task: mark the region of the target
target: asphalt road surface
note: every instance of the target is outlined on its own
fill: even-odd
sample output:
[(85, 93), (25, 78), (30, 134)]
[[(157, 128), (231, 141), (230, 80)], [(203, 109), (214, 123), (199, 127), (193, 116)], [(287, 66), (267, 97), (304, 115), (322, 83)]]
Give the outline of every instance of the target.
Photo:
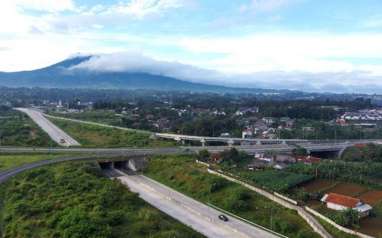
[[(251, 238), (255, 237), (262, 238), (270, 238), (279, 237), (272, 233), (239, 220), (228, 215), (226, 215), (229, 219), (226, 223), (217, 217), (223, 213), (188, 197), (172, 189), (142, 175), (125, 175), (117, 177), (121, 182), (129, 187), (131, 191), (139, 193), (140, 197), (155, 207), (204, 235), (211, 238)], [(120, 170), (119, 173), (123, 174)]]
[(52, 140), (53, 140), (57, 143), (62, 146), (68, 147), (73, 146), (80, 146), (80, 144), (66, 133), (51, 122), (46, 118), (44, 117), (42, 113), (36, 110), (27, 108), (16, 108), (16, 110), (20, 111), (27, 114), (36, 124), (50, 136)]

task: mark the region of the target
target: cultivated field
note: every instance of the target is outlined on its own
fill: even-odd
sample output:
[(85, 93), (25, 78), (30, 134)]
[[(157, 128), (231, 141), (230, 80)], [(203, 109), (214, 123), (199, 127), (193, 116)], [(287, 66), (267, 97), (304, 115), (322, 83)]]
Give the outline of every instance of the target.
[[(323, 193), (321, 194), (332, 192), (354, 197), (359, 198), (364, 202), (373, 206), (373, 215), (367, 218), (361, 219), (360, 224), (359, 231), (363, 233), (371, 235), (377, 237), (382, 237), (382, 190), (377, 190), (370, 188), (366, 186), (353, 183), (345, 182), (339, 182), (321, 179), (317, 179), (305, 184), (300, 187), (305, 191), (311, 193)], [(335, 212), (326, 208), (324, 204), (316, 200), (311, 200), (307, 201), (308, 206), (309, 206), (317, 210), (323, 214), (335, 214)]]

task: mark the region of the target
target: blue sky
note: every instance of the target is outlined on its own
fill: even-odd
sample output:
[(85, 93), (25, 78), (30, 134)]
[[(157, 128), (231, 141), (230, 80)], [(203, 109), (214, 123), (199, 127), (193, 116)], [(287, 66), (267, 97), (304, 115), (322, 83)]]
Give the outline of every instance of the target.
[(61, 60), (77, 53), (88, 54), (102, 54), (102, 61), (82, 66), (94, 70), (114, 70), (137, 69), (156, 72), (193, 81), (239, 86), (285, 88), (315, 91), (354, 92), (382, 92), (382, 1), (377, 0), (199, 0), (19, 0), (3, 0), (0, 4), (0, 71), (12, 71), (38, 68)]

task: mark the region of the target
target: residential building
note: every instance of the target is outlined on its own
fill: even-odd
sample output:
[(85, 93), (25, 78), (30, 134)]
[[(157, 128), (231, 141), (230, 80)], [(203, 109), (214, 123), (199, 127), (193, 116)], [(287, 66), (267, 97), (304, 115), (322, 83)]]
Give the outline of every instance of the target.
[(340, 194), (334, 193), (328, 193), (330, 194), (325, 194), (321, 200), (322, 202), (326, 203), (327, 208), (334, 210), (340, 211), (344, 211), (345, 210), (350, 209), (354, 210), (358, 212), (360, 218), (369, 216), (372, 209), (370, 205), (363, 203), (360, 199)]
[(246, 127), (248, 128), (245, 128), (242, 132), (242, 138), (244, 139), (248, 138), (252, 138), (253, 136), (253, 132), (252, 128)]

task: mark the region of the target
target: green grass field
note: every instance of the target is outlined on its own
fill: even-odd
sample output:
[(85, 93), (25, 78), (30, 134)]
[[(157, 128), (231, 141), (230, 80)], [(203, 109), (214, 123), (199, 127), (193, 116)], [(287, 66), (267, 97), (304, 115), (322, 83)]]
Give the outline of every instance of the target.
[(121, 118), (117, 116), (115, 112), (104, 110), (97, 110), (93, 111), (87, 111), (79, 113), (52, 113), (54, 112), (48, 113), (53, 116), (62, 117), (87, 121), (95, 122), (100, 123), (117, 126), (121, 126)]
[(286, 209), (271, 201), (235, 183), (230, 182), (224, 179), (208, 173), (205, 168), (196, 164), (192, 156), (159, 156), (151, 160), (148, 168), (145, 172), (146, 175), (183, 193), (205, 203), (210, 203), (258, 224), (276, 231), (290, 237), (307, 237), (311, 238), (320, 236), (311, 230), (309, 225), (294, 211)]
[(14, 110), (4, 110), (0, 112), (0, 145), (5, 146), (57, 146), (55, 142), (51, 141), (48, 135), (44, 132), (28, 117), (22, 113)]
[(150, 133), (144, 133), (103, 127), (94, 125), (84, 124), (57, 119), (49, 119), (54, 123), (74, 138), (79, 141), (82, 146), (89, 147), (156, 147), (164, 147), (173, 146), (176, 144), (171, 141), (167, 141), (150, 139)]
[(145, 237), (149, 238), (198, 238), (203, 236), (147, 204), (139, 198), (137, 194), (131, 192), (122, 184), (102, 176), (99, 167), (94, 163), (76, 162), (78, 163), (66, 163), (32, 170), (19, 175), (0, 187), (0, 202), (1, 206), (0, 219), (0, 237), (10, 238), (23, 237), (39, 237), (102, 238), (132, 237), (137, 238)]

